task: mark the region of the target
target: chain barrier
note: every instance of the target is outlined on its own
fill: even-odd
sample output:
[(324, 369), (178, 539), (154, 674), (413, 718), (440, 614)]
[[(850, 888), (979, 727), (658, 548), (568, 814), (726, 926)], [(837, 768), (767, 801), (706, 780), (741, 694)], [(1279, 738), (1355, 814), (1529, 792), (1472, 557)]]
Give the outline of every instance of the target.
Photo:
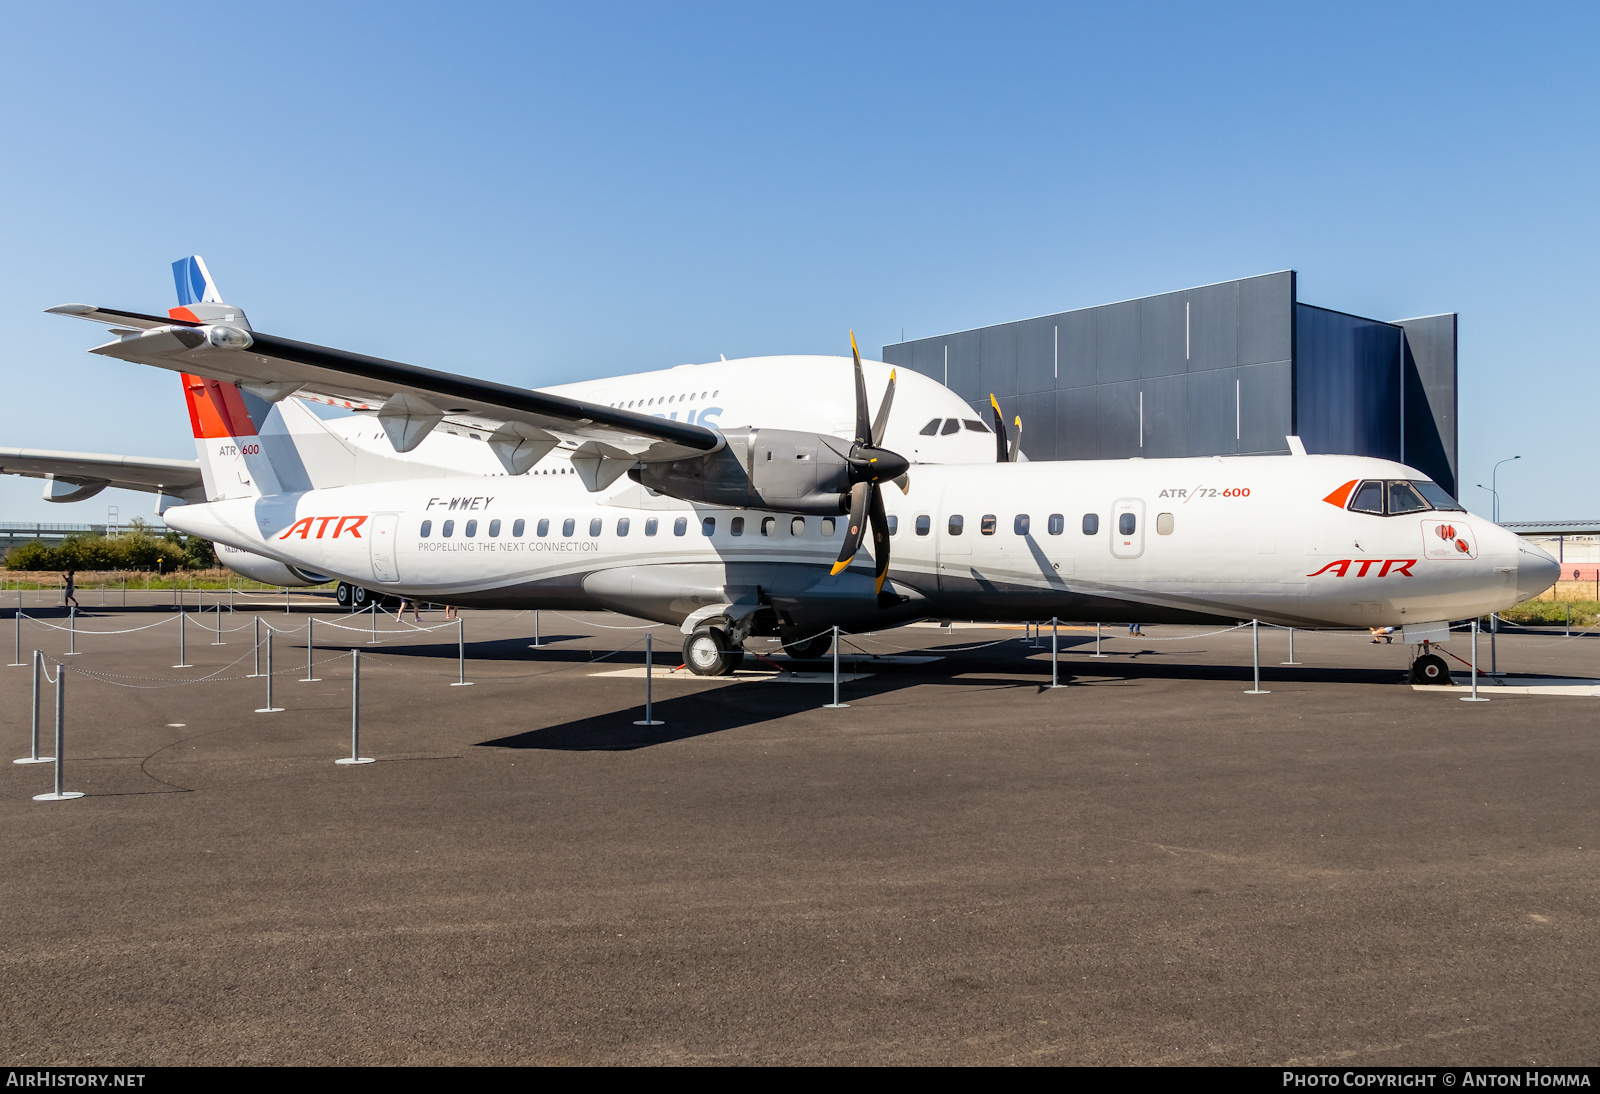
[(642, 626), (615, 626), (586, 621), (578, 620), (561, 612), (546, 610), (546, 614), (565, 619), (579, 626), (591, 626), (609, 630), (643, 630), (671, 625), (660, 623), (649, 623)]

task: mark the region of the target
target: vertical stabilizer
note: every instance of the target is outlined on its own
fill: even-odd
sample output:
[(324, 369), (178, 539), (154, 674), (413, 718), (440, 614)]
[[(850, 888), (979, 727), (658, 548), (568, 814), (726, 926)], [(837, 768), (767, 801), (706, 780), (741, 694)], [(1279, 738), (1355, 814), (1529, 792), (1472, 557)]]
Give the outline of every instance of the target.
[(257, 403), (263, 422), (268, 404), (242, 392), (234, 384), (187, 374), (181, 374), (207, 497), (209, 501), (280, 493), (278, 479), (262, 446), (257, 423), (246, 401)]

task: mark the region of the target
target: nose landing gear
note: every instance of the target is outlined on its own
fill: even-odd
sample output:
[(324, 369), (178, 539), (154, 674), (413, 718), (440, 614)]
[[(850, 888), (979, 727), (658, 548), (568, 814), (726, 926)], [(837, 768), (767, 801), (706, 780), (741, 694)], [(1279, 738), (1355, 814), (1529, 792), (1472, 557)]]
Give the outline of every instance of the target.
[(1422, 644), (1423, 653), (1413, 661), (1410, 672), (1410, 682), (1413, 684), (1450, 686), (1453, 682), (1447, 662), (1442, 657), (1429, 652), (1429, 643), (1425, 640)]

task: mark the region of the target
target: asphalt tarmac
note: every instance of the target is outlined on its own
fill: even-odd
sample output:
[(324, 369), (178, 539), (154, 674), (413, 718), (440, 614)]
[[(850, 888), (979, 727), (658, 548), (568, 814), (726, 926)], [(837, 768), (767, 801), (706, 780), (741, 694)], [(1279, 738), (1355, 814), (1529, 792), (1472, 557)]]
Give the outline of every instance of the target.
[[(1597, 709), (1593, 697), (1503, 695), (1478, 705), (1399, 684), (1410, 651), (1346, 633), (1297, 634), (1290, 668), (1284, 631), (1262, 631), (1264, 695), (1250, 695), (1250, 632), (1155, 626), (1140, 640), (1108, 627), (1101, 660), (1084, 630), (1062, 632), (1062, 689), (1049, 690), (1049, 649), (1030, 649), (1017, 629), (911, 627), (856, 640), (867, 651), (936, 654), (934, 662), (861, 664), (835, 710), (828, 684), (655, 676), (655, 727), (642, 727), (642, 635), (657, 635), (658, 666), (676, 667), (677, 634), (612, 615), (540, 616), (544, 649), (531, 649), (531, 613), (467, 612), (466, 687), (458, 687), (454, 629), (369, 636), (365, 617), (318, 616), (316, 683), (303, 683), (305, 612), (263, 611), (263, 621), (298, 632), (275, 638), (274, 714), (253, 669), (248, 613), (222, 614), (226, 642), (191, 624), (181, 670), (171, 608), (89, 609), (76, 638), (25, 619), (21, 644), (67, 664), (65, 786), (85, 797), (44, 803), (52, 768), (0, 763), (0, 1049), (7, 1065), (312, 1064), (1595, 1064), (1597, 1056)], [(1543, 632), (1499, 637), (1500, 669), (1600, 679), (1600, 639)], [(0, 735), (12, 757), (28, 755), (29, 669), (0, 667)], [(335, 765), (350, 749), (351, 647), (362, 651), (362, 766)], [(0, 617), (0, 647), (12, 648), (10, 611)], [(46, 687), (42, 717), (49, 753), (52, 691)]]

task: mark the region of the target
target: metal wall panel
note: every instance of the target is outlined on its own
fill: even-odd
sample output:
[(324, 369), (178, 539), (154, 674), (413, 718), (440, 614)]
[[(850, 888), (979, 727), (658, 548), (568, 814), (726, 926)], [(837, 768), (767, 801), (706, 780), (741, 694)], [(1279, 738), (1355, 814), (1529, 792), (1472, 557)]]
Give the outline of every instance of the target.
[(1423, 472), (1452, 494), (1457, 494), (1459, 486), (1457, 416), (1457, 373), (1458, 317), (1454, 312), (1441, 315), (1396, 321), (1405, 333), (1406, 393), (1404, 415), (1405, 462)]
[(1143, 455), (1139, 442), (1139, 405), (1140, 383), (1136, 381), (1100, 385), (1094, 388), (1098, 418), (1099, 446), (1095, 459), (1119, 459)]
[(1007, 323), (980, 329), (980, 355), (979, 388), (982, 401), (987, 402), (988, 394), (1007, 395), (1020, 392), (1017, 383), (1017, 323)]
[(1191, 290), (1183, 295), (1188, 306), (1189, 344), (1188, 372), (1196, 373), (1214, 369), (1232, 369), (1238, 362), (1238, 316), (1239, 282), (1228, 282)]
[(1139, 302), (1135, 300), (1095, 308), (1096, 332), (1097, 383), (1104, 384), (1136, 379), (1139, 373)]
[(1238, 450), (1240, 454), (1285, 454), (1289, 452), (1286, 438), (1294, 429), (1292, 409), (1293, 389), (1293, 367), (1291, 362), (1285, 361), (1238, 368), (1240, 403), (1240, 437)]
[(1310, 452), (1364, 455), (1392, 459), (1400, 459), (1401, 367), (1402, 330), (1394, 325), (1302, 304), (1298, 308), (1296, 404), (1299, 433)]
[(1145, 298), (1138, 301), (1140, 321), (1140, 376), (1145, 378), (1181, 374), (1188, 370), (1185, 341), (1185, 301), (1181, 292)]
[(1295, 276), (1293, 270), (1245, 279), (1237, 282), (1239, 294), (1238, 315), (1239, 346), (1237, 363), (1241, 365), (1291, 360), (1293, 356), (1292, 332), (1293, 310), (1295, 302)]
[(1023, 451), (1032, 459), (1032, 452), (1053, 453), (1057, 451), (1057, 393), (1052, 390), (1001, 399), (1002, 408), (1009, 426), (1019, 414), (1023, 423)]
[(1143, 379), (1138, 385), (1142, 396), (1142, 431), (1143, 445), (1138, 454), (1150, 459), (1190, 456), (1187, 395), (1190, 376), (1180, 373), (1176, 375)]
[(1098, 341), (1096, 315), (1097, 309), (1089, 308), (1060, 314), (1051, 318), (1060, 325), (1060, 375), (1055, 387), (1060, 388), (1093, 386), (1097, 381), (1098, 369), (1096, 349)]
[(1016, 377), (1014, 391), (1020, 394), (1055, 391), (1057, 383), (1055, 372), (1055, 334), (1057, 327), (1055, 317), (1044, 317), (1015, 324)]
[(1190, 455), (1232, 454), (1239, 450), (1236, 432), (1236, 398), (1238, 369), (1226, 368), (1190, 374), (1188, 378), (1188, 434)]
[(981, 377), (981, 331), (975, 330), (955, 333), (947, 337), (949, 353), (949, 387), (974, 406), (980, 405)]
[[(1054, 458), (1064, 460), (1085, 460), (1101, 458), (1101, 421), (1097, 387), (1078, 387), (1055, 392), (1056, 446)], [(1022, 449), (1032, 459), (1046, 458), (1034, 454), (1043, 450), (1030, 444), (1026, 437)]]

